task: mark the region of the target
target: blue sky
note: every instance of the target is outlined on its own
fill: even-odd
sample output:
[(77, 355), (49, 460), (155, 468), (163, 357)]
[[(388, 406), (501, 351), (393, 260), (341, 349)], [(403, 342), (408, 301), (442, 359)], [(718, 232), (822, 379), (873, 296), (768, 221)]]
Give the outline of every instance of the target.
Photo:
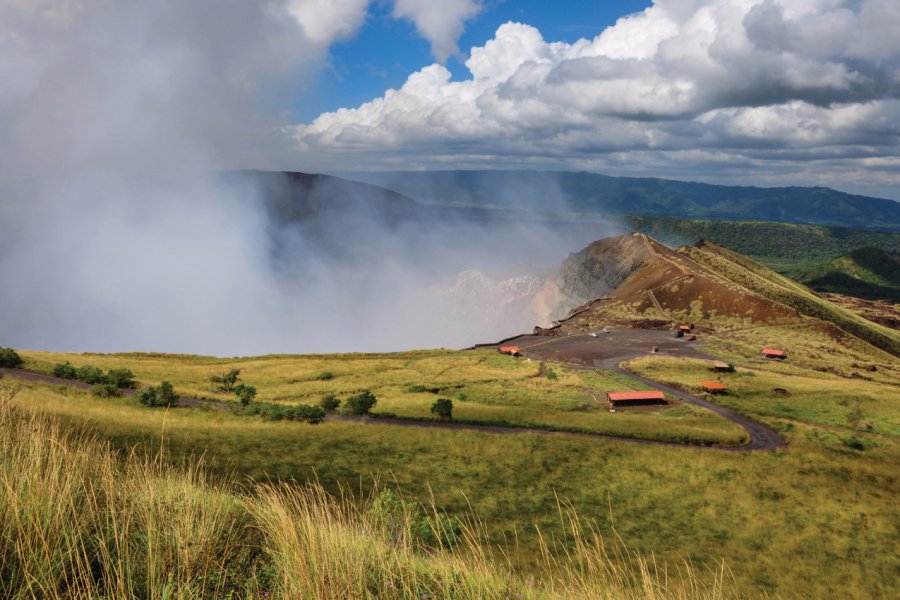
[[(376, 2), (370, 6), (366, 22), (355, 36), (332, 46), (328, 64), (309, 84), (307, 92), (298, 98), (293, 117), (297, 122), (307, 122), (324, 112), (346, 107), (354, 107), (382, 95), (387, 89), (400, 87), (410, 74), (434, 62), (428, 41), (421, 36), (409, 21), (392, 17), (390, 2)], [(568, 0), (564, 2), (533, 0), (489, 0), (479, 14), (467, 23), (458, 45), (463, 57), (451, 57), (445, 65), (451, 72), (455, 80), (468, 78), (468, 72), (464, 64), (465, 56), (471, 47), (482, 45), (493, 36), (499, 26), (508, 21), (522, 22), (537, 27), (548, 41), (573, 42), (580, 38), (592, 38), (623, 16), (643, 10), (652, 4), (649, 0)]]

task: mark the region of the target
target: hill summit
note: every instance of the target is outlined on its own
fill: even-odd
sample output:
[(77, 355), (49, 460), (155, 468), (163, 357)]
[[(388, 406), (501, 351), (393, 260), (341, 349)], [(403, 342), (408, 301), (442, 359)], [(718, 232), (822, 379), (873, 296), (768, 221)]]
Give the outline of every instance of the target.
[(673, 250), (642, 233), (632, 233), (596, 241), (565, 259), (550, 284), (560, 299), (557, 309), (575, 305), (552, 329), (560, 334), (582, 333), (607, 325), (652, 326), (664, 327), (679, 323), (701, 323), (706, 330), (719, 330), (739, 326), (789, 324), (810, 324), (827, 330), (835, 336), (852, 335), (894, 355), (900, 355), (900, 333), (866, 319), (818, 295), (801, 284), (780, 275), (742, 255), (705, 240)]

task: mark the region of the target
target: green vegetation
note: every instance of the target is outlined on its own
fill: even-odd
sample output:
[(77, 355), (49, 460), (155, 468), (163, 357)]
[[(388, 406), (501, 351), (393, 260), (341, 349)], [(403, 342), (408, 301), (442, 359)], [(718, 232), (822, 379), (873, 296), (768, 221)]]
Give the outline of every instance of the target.
[(231, 369), (209, 376), (210, 383), (214, 385), (216, 391), (227, 393), (231, 393), (234, 389), (239, 379), (241, 369)]
[(177, 405), (179, 398), (172, 385), (169, 381), (162, 381), (158, 386), (152, 387), (139, 391), (136, 395), (137, 400), (142, 404), (149, 407), (171, 407)]
[(10, 348), (0, 348), (0, 368), (17, 368), (21, 366), (24, 361), (14, 349)]
[(247, 384), (241, 383), (234, 388), (234, 392), (242, 406), (248, 406), (255, 398), (257, 394), (257, 389), (253, 386)]
[(603, 543), (597, 531), (570, 510), (559, 513), (569, 524), (568, 537), (572, 550), (558, 557), (551, 553), (552, 537), (534, 550), (541, 566), (526, 576), (492, 560), (478, 521), (455, 519), (429, 505), (416, 504), (387, 489), (357, 503), (328, 494), (318, 485), (264, 484), (241, 490), (230, 480), (212, 480), (197, 462), (174, 468), (159, 457), (117, 456), (98, 438), (66, 431), (48, 416), (13, 406), (14, 390), (0, 387), (0, 484), (7, 494), (0, 506), (0, 596), (7, 598), (300, 598), (471, 599), (599, 597), (609, 600), (728, 599), (743, 596), (725, 571), (681, 568), (678, 573), (659, 572), (655, 563)]
[(867, 247), (855, 250), (844, 256), (804, 269), (796, 275), (797, 279), (816, 291), (838, 293), (873, 300), (883, 299), (900, 304), (900, 253), (886, 251), (879, 248)]
[(344, 404), (350, 414), (359, 416), (368, 414), (377, 402), (377, 399), (371, 391), (365, 390), (359, 394), (349, 397)]
[[(659, 218), (674, 216), (685, 218), (742, 221), (772, 221), (895, 231), (900, 231), (900, 204), (891, 200), (860, 196), (820, 187), (795, 187), (765, 188), (741, 186), (727, 186), (653, 178), (614, 177), (588, 172), (492, 171), (444, 171), (352, 173), (351, 178), (386, 187), (424, 203), (502, 209), (507, 219), (510, 211), (534, 212), (547, 210), (546, 193), (528, 195), (496, 193), (513, 185), (535, 190), (548, 190), (565, 198), (567, 207), (582, 219), (601, 218), (608, 221), (608, 215), (652, 215)], [(560, 215), (543, 215), (558, 220)]]
[(340, 399), (333, 394), (329, 393), (322, 397), (319, 402), (319, 406), (324, 410), (329, 413), (333, 413), (340, 407), (341, 403)]
[(807, 288), (731, 250), (707, 242), (697, 247), (687, 247), (681, 250), (692, 259), (741, 286), (761, 296), (794, 308), (804, 315), (832, 323), (841, 329), (896, 356), (900, 356), (900, 333), (867, 320), (854, 313), (816, 295)]
[(442, 398), (435, 401), (431, 408), (431, 412), (437, 416), (440, 420), (451, 420), (452, 418), (453, 404), (451, 399)]
[[(237, 359), (145, 354), (76, 355), (53, 353), (24, 353), (27, 368), (48, 373), (54, 363), (88, 361), (107, 369), (129, 368), (143, 385), (155, 385), (162, 380), (170, 380), (183, 396), (232, 402), (234, 393), (209, 392), (209, 373), (239, 370), (258, 390), (254, 403), (290, 406), (299, 404), (319, 406), (323, 396), (333, 395), (349, 413), (347, 399), (368, 390), (377, 398), (374, 416), (390, 414), (402, 419), (433, 420), (439, 418), (430, 411), (436, 398), (453, 398), (453, 420), (462, 423), (533, 427), (566, 431), (585, 431), (623, 436), (705, 444), (737, 445), (746, 441), (744, 430), (703, 409), (680, 409), (678, 405), (655, 411), (610, 414), (604, 403), (606, 391), (646, 388), (629, 378), (606, 372), (585, 371), (546, 364), (542, 373), (540, 363), (507, 357), (492, 350), (462, 352), (437, 350), (386, 354), (355, 354), (320, 356), (271, 356)], [(335, 377), (322, 381), (318, 375), (327, 371)], [(545, 376), (552, 370), (556, 379)]]

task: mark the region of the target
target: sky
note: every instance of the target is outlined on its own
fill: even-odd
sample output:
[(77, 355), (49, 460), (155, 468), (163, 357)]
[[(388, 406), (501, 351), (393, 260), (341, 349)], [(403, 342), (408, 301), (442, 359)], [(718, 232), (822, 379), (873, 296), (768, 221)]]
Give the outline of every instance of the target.
[(567, 2), (448, 0), (441, 2), (407, 0), (358, 2), (362, 17), (355, 29), (331, 45), (324, 63), (291, 109), (295, 168), (322, 171), (408, 169), (507, 168), (562, 169), (755, 185), (821, 185), (900, 200), (900, 35), (900, 3), (895, 0), (656, 0), (652, 2)]
[[(503, 0), (0, 0), (0, 346), (78, 350), (158, 350), (226, 355), (457, 346), (490, 339), (486, 318), (502, 337), (534, 325), (524, 312), (515, 324), (501, 324), (490, 310), (540, 282), (526, 267), (550, 268), (569, 252), (612, 232), (606, 223), (577, 240), (529, 223), (490, 223), (398, 225), (366, 197), (328, 222), (284, 223), (270, 207), (280, 192), (221, 172), (249, 168), (314, 172), (413, 169), (562, 169), (755, 185), (820, 185), (900, 200), (900, 3), (896, 0), (654, 0), (650, 3)], [(513, 175), (502, 191), (533, 204), (566, 206), (561, 189), (525, 186)], [(354, 199), (343, 191), (329, 207)]]

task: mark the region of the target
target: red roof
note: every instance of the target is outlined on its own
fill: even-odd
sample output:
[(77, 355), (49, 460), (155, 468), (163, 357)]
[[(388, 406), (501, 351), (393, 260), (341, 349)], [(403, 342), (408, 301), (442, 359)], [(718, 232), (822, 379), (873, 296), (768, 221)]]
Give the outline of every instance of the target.
[(701, 382), (701, 386), (706, 389), (715, 390), (726, 390), (727, 388), (725, 385), (717, 381), (705, 381)]
[(679, 328), (679, 330), (685, 331), (689, 331), (690, 330), (690, 326), (688, 325), (680, 325)]
[(777, 349), (772, 349), (764, 348), (762, 351), (763, 354), (768, 355), (781, 356), (785, 355), (785, 351)]
[(609, 392), (607, 393), (609, 401), (642, 400), (649, 400), (654, 399), (663, 400), (665, 395), (660, 391), (654, 390), (652, 391), (613, 392)]
[(520, 347), (516, 346), (500, 346), (498, 350), (502, 353), (513, 353), (511, 354), (517, 353), (520, 351)]

